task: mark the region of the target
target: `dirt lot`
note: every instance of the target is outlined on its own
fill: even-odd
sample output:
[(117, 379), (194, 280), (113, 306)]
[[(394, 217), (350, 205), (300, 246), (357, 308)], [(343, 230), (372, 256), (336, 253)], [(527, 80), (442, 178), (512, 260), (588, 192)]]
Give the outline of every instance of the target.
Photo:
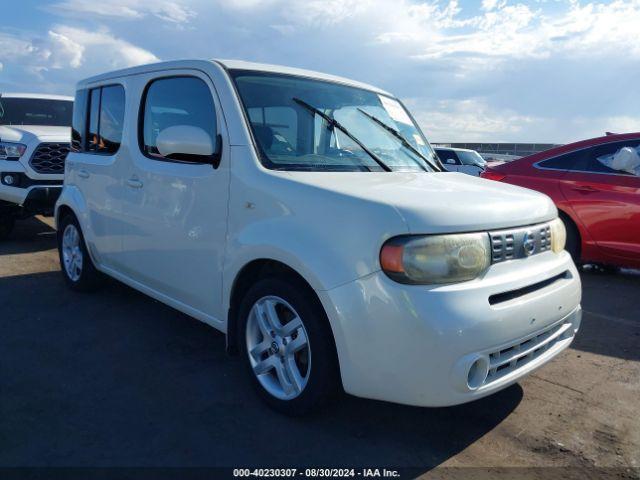
[[(640, 475), (640, 275), (632, 272), (613, 275), (583, 272), (583, 326), (570, 350), (526, 380), (494, 396), (467, 405), (440, 409), (413, 408), (347, 397), (327, 411), (312, 418), (292, 419), (277, 415), (263, 406), (241, 374), (239, 359), (226, 357), (222, 334), (114, 281), (97, 294), (83, 295), (67, 291), (59, 272), (54, 233), (49, 219), (24, 222), (0, 248), (0, 467), (25, 466), (155, 466), (192, 467), (215, 466), (370, 466), (409, 467), (428, 476), (476, 478), (520, 474), (530, 478), (583, 478), (595, 475), (638, 479)], [(537, 469), (491, 470), (497, 467), (541, 467)]]

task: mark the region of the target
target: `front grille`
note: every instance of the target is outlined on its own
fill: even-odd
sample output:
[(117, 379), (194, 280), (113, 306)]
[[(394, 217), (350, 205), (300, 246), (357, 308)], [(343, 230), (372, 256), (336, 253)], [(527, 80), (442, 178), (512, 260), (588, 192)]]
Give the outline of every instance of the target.
[(66, 157), (70, 149), (70, 143), (41, 143), (36, 149), (31, 158), (30, 164), (34, 171), (44, 174), (60, 174), (64, 173), (64, 166)]
[(492, 263), (497, 263), (518, 258), (525, 258), (529, 256), (547, 251), (551, 249), (551, 230), (549, 224), (541, 224), (533, 226), (499, 231), (489, 232), (491, 247)]
[(484, 384), (489, 384), (522, 367), (550, 349), (560, 341), (572, 336), (572, 323), (570, 321), (554, 325), (531, 337), (523, 341), (502, 348), (489, 354), (490, 361), (488, 374)]

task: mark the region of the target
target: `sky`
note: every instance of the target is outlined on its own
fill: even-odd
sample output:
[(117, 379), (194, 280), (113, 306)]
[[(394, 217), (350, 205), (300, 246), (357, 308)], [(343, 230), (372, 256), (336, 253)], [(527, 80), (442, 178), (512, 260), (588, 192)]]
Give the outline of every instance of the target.
[(524, 142), (563, 143), (613, 132), (640, 131), (640, 0), (617, 1), (543, 0), (524, 2), (504, 0), (305, 0), (0, 0), (4, 17), (0, 25), (0, 91), (73, 94), (76, 81), (95, 74), (127, 66), (181, 58), (231, 58), (300, 67), (348, 77), (381, 87), (399, 97), (410, 109), (431, 142)]

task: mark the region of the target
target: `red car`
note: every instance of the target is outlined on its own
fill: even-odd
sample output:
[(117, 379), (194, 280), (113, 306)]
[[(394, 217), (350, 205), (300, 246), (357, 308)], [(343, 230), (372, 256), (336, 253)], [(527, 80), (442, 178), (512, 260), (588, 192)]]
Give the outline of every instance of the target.
[(545, 193), (553, 199), (566, 226), (567, 232), (567, 249), (577, 263), (589, 263), (640, 268), (640, 132), (605, 136), (561, 146), (507, 163), (487, 168), (482, 177), (526, 187)]

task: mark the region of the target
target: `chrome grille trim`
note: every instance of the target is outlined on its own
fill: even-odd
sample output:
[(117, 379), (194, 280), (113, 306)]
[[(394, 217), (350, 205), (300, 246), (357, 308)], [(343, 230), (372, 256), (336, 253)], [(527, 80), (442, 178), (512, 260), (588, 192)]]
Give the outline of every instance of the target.
[(66, 157), (70, 149), (70, 143), (40, 143), (32, 155), (29, 163), (33, 170), (42, 174), (64, 174), (64, 166)]
[(551, 326), (540, 332), (526, 339), (504, 347), (499, 350), (489, 353), (490, 362), (488, 375), (482, 386), (488, 385), (513, 372), (525, 366), (530, 362), (554, 347), (559, 342), (574, 336), (573, 325), (570, 321), (564, 321)]
[(535, 254), (542, 253), (551, 249), (551, 229), (549, 223), (544, 223), (537, 225), (489, 232), (491, 250), (492, 264), (519, 258), (525, 258)]

